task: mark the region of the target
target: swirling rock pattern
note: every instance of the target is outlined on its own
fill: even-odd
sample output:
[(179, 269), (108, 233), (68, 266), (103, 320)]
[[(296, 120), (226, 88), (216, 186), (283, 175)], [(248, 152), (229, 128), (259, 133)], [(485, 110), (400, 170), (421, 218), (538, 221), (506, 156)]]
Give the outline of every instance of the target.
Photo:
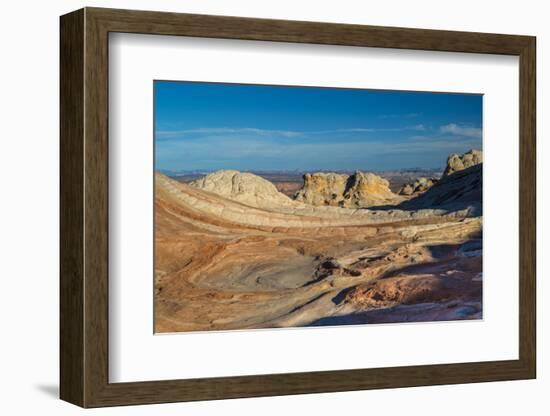
[[(420, 201), (420, 208), (398, 206), (363, 209), (351, 203), (352, 208), (327, 205), (318, 206), (291, 199), (280, 193), (268, 182), (251, 174), (225, 171), (188, 184), (180, 183), (160, 174), (155, 175), (155, 331), (160, 332), (196, 331), (393, 322), (481, 318), (482, 259), (481, 254), (482, 217), (473, 207), (477, 202), (436, 206)], [(375, 179), (358, 175), (348, 188), (361, 201), (370, 189), (379, 189), (384, 195), (387, 185)], [(427, 196), (438, 184), (410, 202)]]

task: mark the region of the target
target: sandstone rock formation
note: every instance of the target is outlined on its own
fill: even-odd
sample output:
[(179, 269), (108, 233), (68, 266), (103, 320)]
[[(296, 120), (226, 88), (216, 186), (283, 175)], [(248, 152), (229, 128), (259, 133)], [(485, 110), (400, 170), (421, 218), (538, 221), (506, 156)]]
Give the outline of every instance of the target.
[(348, 186), (344, 193), (344, 201), (343, 206), (358, 208), (363, 208), (381, 205), (394, 204), (401, 199), (390, 190), (388, 181), (372, 173), (357, 172), (350, 176), (348, 182)]
[[(405, 200), (389, 191), (387, 181), (372, 174), (356, 173), (352, 175), (316, 174), (306, 176), (299, 200), (293, 200), (278, 192), (270, 182), (251, 174), (234, 171), (216, 172), (190, 184), (180, 183), (161, 174), (155, 174), (155, 329), (159, 332), (194, 331), (396, 322), (416, 322), (441, 320), (478, 319), (482, 317), (482, 227), (481, 204), (482, 164), (475, 164), (447, 175), (428, 189), (397, 205), (388, 202)], [(470, 157), (461, 157), (462, 166), (469, 163)], [(372, 203), (390, 206), (361, 207)]]
[(272, 183), (256, 175), (249, 173), (244, 173), (234, 170), (222, 170), (209, 174), (204, 177), (189, 183), (193, 187), (217, 194), (229, 199), (254, 207), (285, 206), (291, 206), (295, 205), (292, 200), (282, 193), (278, 191)]
[(409, 196), (418, 194), (422, 193), (426, 191), (439, 181), (435, 178), (428, 178), (422, 177), (415, 180), (414, 182), (403, 185), (403, 186), (398, 193), (400, 195)]
[[(259, 229), (271, 230), (281, 227), (285, 228), (294, 227), (332, 231), (329, 227), (337, 227), (386, 223), (403, 220), (429, 220), (442, 217), (463, 218), (470, 215), (467, 211), (449, 213), (443, 210), (431, 209), (422, 209), (413, 211), (396, 209), (380, 211), (364, 209), (352, 209), (324, 206), (314, 206), (287, 199), (279, 199), (280, 204), (274, 203), (275, 199), (254, 198), (247, 195), (240, 195), (247, 203), (221, 196), (215, 192), (207, 191), (195, 186), (178, 182), (159, 173), (155, 173), (155, 197), (159, 204), (166, 204), (177, 207), (177, 211), (189, 218), (202, 218), (202, 221), (227, 227), (252, 227)], [(251, 206), (255, 202), (265, 203), (265, 206)]]
[(344, 193), (346, 191), (349, 175), (334, 173), (322, 173), (306, 173), (303, 178), (305, 183), (302, 188), (295, 194), (294, 199), (298, 201), (307, 203), (316, 206), (321, 206), (325, 205), (332, 206), (341, 206), (340, 204), (343, 199)]
[(398, 208), (407, 209), (439, 208), (449, 211), (464, 209), (469, 209), (473, 215), (481, 215), (482, 201), (482, 164), (477, 164), (445, 176), (428, 190), (424, 193), (399, 205)]
[(162, 332), (219, 330), (356, 323), (417, 321), (480, 318), (481, 252), (480, 247), (481, 217), (469, 218), (465, 212), (459, 216), (439, 210), (353, 209), (325, 206), (317, 207), (292, 201), (293, 206), (273, 205), (264, 208), (254, 207), (156, 174), (155, 182), (155, 331)]
[(370, 172), (364, 173), (358, 171), (351, 175), (347, 175), (334, 173), (316, 173), (304, 175), (304, 187), (295, 194), (295, 200), (316, 206), (333, 206), (349, 208), (364, 208), (375, 206), (394, 204), (402, 199), (390, 190), (388, 181)]
[(472, 166), (483, 163), (482, 151), (473, 149), (461, 155), (455, 154), (450, 155), (447, 160), (447, 164), (443, 174), (443, 177), (450, 175), (455, 172), (466, 169)]

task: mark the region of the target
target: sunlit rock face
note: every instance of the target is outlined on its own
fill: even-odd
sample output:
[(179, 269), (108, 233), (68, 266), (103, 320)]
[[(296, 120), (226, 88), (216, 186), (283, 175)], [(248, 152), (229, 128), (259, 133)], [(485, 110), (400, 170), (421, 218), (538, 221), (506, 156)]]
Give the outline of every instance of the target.
[(344, 174), (318, 172), (320, 173), (308, 173), (304, 175), (304, 185), (294, 196), (295, 200), (317, 206), (322, 206), (326, 205), (333, 206), (338, 206), (343, 199), (344, 194), (349, 176)]
[(401, 198), (390, 190), (388, 181), (370, 172), (365, 173), (358, 171), (353, 174), (349, 175), (334, 173), (316, 173), (304, 175), (304, 187), (295, 194), (295, 200), (316, 206), (334, 206), (346, 208), (366, 208), (368, 207), (392, 204), (401, 201)]
[(450, 175), (455, 172), (466, 169), (470, 167), (474, 166), (483, 162), (482, 151), (473, 149), (461, 155), (453, 154), (448, 157), (446, 167), (443, 174), (443, 177)]

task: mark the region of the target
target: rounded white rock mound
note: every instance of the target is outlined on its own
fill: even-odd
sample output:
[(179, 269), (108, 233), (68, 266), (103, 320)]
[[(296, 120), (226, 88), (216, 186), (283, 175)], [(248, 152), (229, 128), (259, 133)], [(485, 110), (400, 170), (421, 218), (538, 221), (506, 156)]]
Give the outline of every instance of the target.
[(241, 172), (234, 170), (221, 170), (189, 183), (193, 187), (216, 194), (252, 207), (269, 208), (280, 206), (293, 206), (297, 204), (285, 195), (277, 190), (275, 186), (269, 181), (251, 173)]

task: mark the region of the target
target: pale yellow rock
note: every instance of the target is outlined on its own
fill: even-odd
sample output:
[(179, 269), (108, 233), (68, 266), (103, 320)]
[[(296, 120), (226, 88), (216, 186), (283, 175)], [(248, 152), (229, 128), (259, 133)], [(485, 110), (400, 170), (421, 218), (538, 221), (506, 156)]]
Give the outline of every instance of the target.
[(481, 163), (483, 162), (482, 151), (480, 150), (473, 149), (461, 155), (455, 154), (450, 155), (447, 160), (447, 164), (444, 172), (443, 177), (450, 175), (455, 172), (463, 170)]
[(373, 206), (397, 204), (403, 200), (390, 190), (388, 181), (372, 173), (364, 173), (358, 171), (351, 175), (347, 175), (335, 173), (316, 173), (304, 175), (304, 183), (303, 188), (296, 193), (295, 200), (316, 206), (334, 206), (348, 208), (365, 208)]

